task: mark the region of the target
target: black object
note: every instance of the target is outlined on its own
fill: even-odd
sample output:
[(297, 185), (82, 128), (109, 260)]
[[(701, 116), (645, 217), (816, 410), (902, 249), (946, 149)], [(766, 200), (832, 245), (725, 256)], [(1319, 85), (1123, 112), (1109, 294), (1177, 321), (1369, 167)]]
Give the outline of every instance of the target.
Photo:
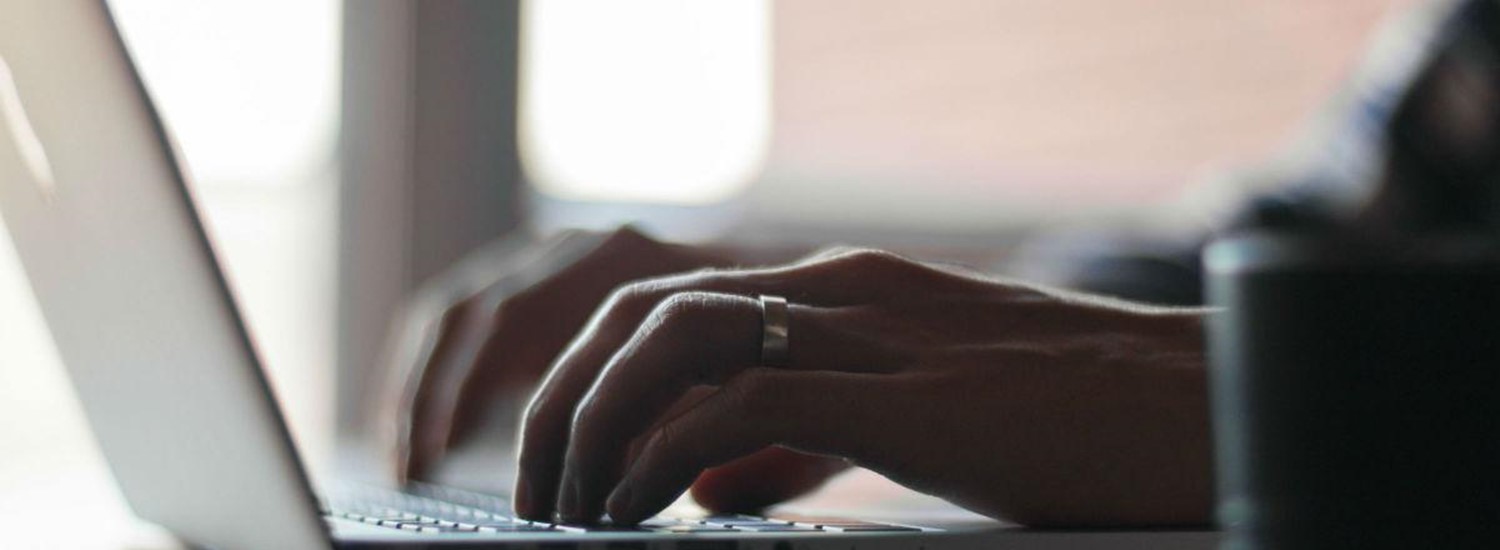
[(1500, 548), (1500, 294), (1500, 257), (1485, 239), (1432, 238), (1375, 244), (1344, 237), (1262, 233), (1221, 239), (1205, 252), (1209, 299), (1222, 309), (1210, 315), (1209, 340), (1220, 520), (1226, 530), (1226, 549), (1366, 548)]

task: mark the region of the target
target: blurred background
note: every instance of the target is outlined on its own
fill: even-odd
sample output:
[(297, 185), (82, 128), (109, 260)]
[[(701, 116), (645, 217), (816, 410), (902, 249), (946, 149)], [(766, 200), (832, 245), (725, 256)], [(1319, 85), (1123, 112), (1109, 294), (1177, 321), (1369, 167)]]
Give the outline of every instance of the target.
[[(188, 163), (203, 212), (298, 441), (313, 464), (327, 464), (339, 432), (355, 428), (392, 312), (410, 290), (483, 242), (515, 232), (542, 234), (570, 227), (605, 228), (631, 221), (664, 238), (701, 241), (727, 238), (750, 243), (854, 243), (881, 246), (1005, 247), (1038, 230), (1138, 212), (1175, 200), (1194, 185), (1269, 156), (1338, 89), (1381, 19), (1415, 0), (936, 0), (918, 3), (889, 0), (723, 0), (551, 0), (546, 2), (270, 0), (111, 0), (129, 47)], [(7, 237), (0, 228), (0, 417), (0, 518), (35, 518), (38, 498), (126, 517), (91, 440)]]

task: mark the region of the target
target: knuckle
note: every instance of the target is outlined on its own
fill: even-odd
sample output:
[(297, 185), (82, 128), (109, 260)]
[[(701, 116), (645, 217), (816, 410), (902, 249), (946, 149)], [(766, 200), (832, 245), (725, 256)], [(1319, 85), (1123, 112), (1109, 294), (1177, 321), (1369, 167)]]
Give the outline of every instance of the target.
[(658, 428), (651, 439), (648, 452), (659, 467), (664, 468), (677, 468), (676, 463), (681, 462), (684, 454), (691, 449), (684, 449), (679, 442), (691, 441), (691, 438), (682, 438), (682, 428), (678, 422), (667, 422)]
[(864, 282), (878, 281), (884, 284), (890, 284), (922, 280), (927, 270), (920, 264), (893, 252), (875, 249), (854, 249), (829, 258), (822, 263), (829, 276), (846, 280), (852, 278)]
[(690, 292), (674, 293), (668, 296), (658, 304), (651, 316), (657, 324), (664, 326), (678, 326), (689, 327), (694, 326), (712, 311), (715, 298), (713, 294), (702, 292)]
[(518, 290), (505, 292), (490, 291), (474, 296), (474, 307), (489, 314), (495, 320), (503, 319), (506, 315), (524, 315), (524, 312), (535, 310), (538, 305), (547, 303), (547, 299), (543, 291), (535, 286), (530, 286)]
[(637, 300), (641, 293), (638, 283), (630, 282), (615, 287), (607, 296), (603, 302), (600, 309), (604, 311), (612, 311), (617, 310)]
[(449, 284), (442, 284), (438, 282), (430, 282), (418, 286), (405, 305), (410, 311), (437, 315), (444, 311), (462, 307), (468, 301), (467, 297), (455, 295)]
[(523, 430), (530, 430), (539, 425), (542, 417), (545, 413), (545, 408), (542, 399), (538, 398), (534, 398), (527, 406), (524, 411), (522, 417), (522, 422)]
[(621, 285), (614, 290), (606, 301), (605, 310), (613, 314), (644, 313), (659, 303), (667, 292), (660, 280), (656, 279), (644, 279), (629, 282)]
[(631, 225), (627, 224), (618, 227), (609, 232), (608, 237), (610, 241), (638, 246), (652, 245), (659, 244), (654, 239), (640, 231), (639, 229)]
[(548, 467), (552, 465), (552, 461), (542, 453), (529, 448), (523, 448), (517, 458), (517, 466), (524, 471), (537, 471)]
[(651, 289), (642, 282), (633, 282), (619, 286), (612, 291), (596, 311), (591, 322), (607, 334), (634, 330), (636, 320), (655, 305), (657, 300)]
[(603, 310), (618, 316), (638, 316), (647, 315), (671, 300), (678, 294), (691, 293), (693, 289), (711, 284), (721, 275), (717, 270), (706, 269), (693, 272), (655, 277), (631, 281), (615, 288), (605, 300)]
[(701, 292), (682, 292), (667, 296), (637, 328), (637, 337), (644, 340), (643, 344), (675, 358), (681, 374), (690, 377), (698, 384), (714, 384), (723, 379), (721, 370), (712, 368), (686, 368), (693, 362), (701, 361), (700, 354), (713, 352), (716, 343), (725, 339), (720, 307), (724, 296)]
[(467, 311), (469, 307), (467, 301), (459, 301), (442, 309), (438, 317), (438, 326), (446, 329), (453, 326), (460, 321)]
[(452, 302), (429, 301), (415, 305), (410, 309), (409, 320), (420, 325), (423, 332), (432, 335), (441, 335), (450, 333), (464, 326), (474, 306), (472, 299), (464, 299)]
[(767, 410), (770, 406), (769, 400), (773, 399), (778, 393), (774, 379), (761, 373), (752, 371), (744, 373), (736, 377), (722, 388), (727, 407), (731, 410), (749, 412)]
[(534, 400), (527, 408), (521, 422), (521, 433), (523, 440), (530, 441), (551, 437), (560, 431), (569, 427), (571, 419), (561, 414), (553, 407), (541, 400)]
[(520, 306), (517, 300), (513, 299), (507, 299), (499, 302), (492, 306), (489, 311), (490, 322), (498, 324), (509, 320), (519, 315)]
[(575, 408), (570, 424), (570, 440), (580, 444), (591, 441), (594, 433), (594, 427), (596, 423), (595, 404), (593, 399), (587, 399)]
[(671, 282), (674, 287), (680, 290), (685, 290), (691, 288), (701, 288), (714, 286), (718, 283), (730, 280), (735, 270), (721, 267), (703, 267), (665, 278)]
[(679, 435), (681, 428), (678, 422), (667, 422), (660, 427), (654, 437), (656, 447), (661, 448), (672, 448), (675, 442), (681, 439)]
[(847, 245), (838, 244), (820, 248), (810, 255), (804, 258), (804, 262), (825, 261), (829, 259), (839, 257), (863, 248)]
[(908, 263), (905, 259), (894, 253), (878, 249), (860, 248), (846, 251), (836, 257), (835, 261), (866, 269), (873, 269), (897, 267)]

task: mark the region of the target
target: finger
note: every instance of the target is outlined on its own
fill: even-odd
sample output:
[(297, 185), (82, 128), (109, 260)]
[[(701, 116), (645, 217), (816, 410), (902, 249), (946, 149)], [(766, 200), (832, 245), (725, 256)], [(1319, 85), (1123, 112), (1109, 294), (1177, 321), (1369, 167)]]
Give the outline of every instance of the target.
[(806, 452), (843, 457), (890, 457), (884, 450), (888, 446), (875, 426), (887, 424), (884, 414), (870, 394), (882, 390), (882, 375), (828, 372), (797, 372), (757, 368), (731, 380), (712, 398), (657, 430), (611, 495), (607, 507), (616, 522), (633, 523), (650, 516), (674, 501), (703, 469), (722, 464), (772, 445), (780, 445)]
[[(388, 451), (389, 474), (399, 483), (406, 482), (407, 472), (411, 402), (418, 371), (422, 369), (439, 333), (443, 330), (441, 317), (435, 330), (429, 322), (417, 323), (416, 319), (432, 319), (432, 315), (417, 317), (413, 312), (401, 311), (395, 315), (378, 364), (385, 366), (383, 374), (385, 379), (380, 386), (373, 405), (377, 413), (374, 429), (381, 449)], [(413, 309), (414, 304), (405, 304), (404, 309)]]
[(492, 309), (497, 298), (518, 288), (517, 272), (569, 243), (589, 238), (587, 234), (569, 230), (535, 243), (528, 237), (499, 239), (465, 257), (437, 278), (424, 284), (406, 305), (414, 310), (397, 314), (400, 318), (419, 321), (407, 323), (407, 331), (397, 339), (399, 348), (393, 357), (399, 390), (395, 398), (396, 420), (392, 426), (397, 478), (402, 483), (424, 474), (429, 465), (440, 459), (451, 436), (452, 399), (444, 398), (459, 393), (455, 388), (470, 376), (485, 331), (473, 325), (478, 311)]
[(524, 287), (496, 306), (490, 338), (481, 348), (449, 409), (453, 417), (448, 445), (451, 449), (460, 444), (485, 417), (498, 393), (531, 392), (553, 362), (604, 299), (621, 281), (643, 278), (669, 271), (680, 271), (687, 260), (663, 253), (662, 245), (627, 227), (616, 231), (603, 240), (574, 238), (555, 246), (542, 258), (534, 259), (516, 274), (517, 286)]
[[(503, 255), (484, 255), (500, 264), (462, 266), (470, 275), (492, 277), (484, 290), (466, 302), (472, 312), (461, 327), (465, 333), (462, 347), (447, 360), (434, 366), (441, 369), (430, 375), (430, 389), (418, 395), (430, 420), (421, 425), (436, 452), (429, 454), (434, 462), (457, 443), (485, 414), (498, 386), (517, 383), (550, 362), (587, 315), (587, 310), (570, 316), (567, 307), (557, 307), (541, 315), (528, 306), (556, 287), (570, 288), (576, 294), (602, 296), (609, 288), (595, 290), (588, 280), (577, 281), (579, 272), (598, 268), (599, 251), (633, 247), (621, 242), (638, 240), (639, 235), (628, 230), (605, 234), (567, 230)], [(553, 332), (562, 336), (547, 339)]]
[(820, 487), (830, 478), (848, 469), (852, 465), (840, 458), (800, 453), (782, 447), (772, 446), (720, 466), (710, 468), (701, 473), (691, 486), (691, 493), (695, 501), (704, 508), (717, 513), (740, 512), (758, 512), (770, 506), (810, 493)]
[(642, 283), (621, 288), (613, 293), (595, 313), (553, 363), (528, 405), (522, 424), (513, 507), (519, 517), (541, 521), (551, 520), (554, 511), (562, 460), (567, 444), (575, 405), (591, 385), (605, 363), (635, 331), (641, 321), (665, 296), (657, 287)]
[[(577, 407), (564, 462), (559, 508), (566, 520), (587, 522), (602, 513), (604, 498), (622, 470), (628, 443), (652, 425), (690, 387), (700, 385), (718, 386), (738, 373), (759, 363), (762, 315), (758, 301), (747, 297), (708, 293), (681, 293), (666, 300), (642, 325), (636, 336), (613, 357)], [(838, 318), (838, 311), (793, 305), (790, 334), (795, 334), (788, 362), (783, 368), (794, 370), (828, 369), (867, 372), (883, 371), (893, 367), (876, 354), (867, 361), (846, 361), (852, 356), (836, 358), (826, 350), (859, 350), (867, 353), (878, 346), (846, 339), (851, 333), (830, 329), (829, 317)], [(808, 357), (823, 357), (825, 361), (809, 361)]]
[(486, 339), (478, 348), (463, 376), (457, 380), (459, 387), (453, 391), (454, 398), (439, 404), (443, 406), (442, 414), (449, 418), (445, 446), (450, 449), (457, 447), (477, 432), (478, 427), (491, 418), (495, 404), (523, 402), (544, 372), (545, 368), (560, 352), (568, 337), (581, 325), (587, 312), (574, 315), (564, 312), (549, 315), (537, 311), (528, 295), (522, 294), (506, 300), (493, 314)]
[(689, 410), (695, 407), (705, 399), (710, 397), (719, 390), (715, 387), (703, 386), (697, 386), (688, 389), (668, 410), (665, 414), (660, 416), (650, 429), (646, 430), (644, 435), (634, 438), (628, 446), (624, 463), (628, 464), (636, 458), (647, 441), (647, 436), (662, 424), (674, 419)]
[(472, 301), (464, 301), (444, 313), (436, 327), (425, 352), (419, 356), (416, 370), (411, 375), (404, 395), (398, 437), (400, 476), (402, 482), (423, 477), (446, 450), (450, 418), (446, 405), (453, 400), (488, 331), (488, 325), (476, 311), (477, 307)]
[[(685, 293), (672, 296), (649, 315), (630, 341), (618, 351), (577, 406), (565, 455), (557, 505), (562, 519), (572, 522), (590, 522), (602, 513), (603, 492), (622, 467), (624, 444), (651, 424), (692, 385), (712, 385), (755, 363), (758, 354), (759, 312), (757, 303), (748, 298), (724, 294)], [(639, 378), (634, 384), (613, 383), (612, 369)], [(622, 393), (613, 393), (615, 386), (621, 386)], [(610, 418), (620, 413), (629, 418)]]
[[(544, 341), (517, 345), (506, 338), (517, 333), (505, 325), (515, 326), (517, 315), (542, 319), (542, 328), (566, 335), (582, 322), (586, 310), (576, 316), (561, 315), (535, 316), (520, 306), (541, 287), (568, 286), (581, 293), (602, 296), (608, 289), (573, 283), (576, 275), (602, 260), (588, 255), (598, 250), (626, 253), (638, 250), (644, 237), (624, 229), (609, 235), (567, 230), (534, 243), (526, 239), (512, 239), (496, 243), (493, 250), (483, 251), (463, 260), (447, 277), (454, 279), (438, 287), (465, 289), (473, 295), (448, 307), (420, 353), (405, 361), (415, 366), (401, 400), (401, 419), (397, 429), (398, 475), (402, 482), (424, 476), (481, 416), (489, 397), (488, 386), (512, 373), (525, 377), (517, 363), (545, 366), (567, 340), (549, 346)], [(570, 329), (553, 326), (572, 321)], [(547, 354), (538, 359), (527, 354)]]
[(836, 306), (871, 302), (872, 295), (889, 296), (892, 288), (938, 288), (931, 284), (919, 285), (915, 279), (928, 275), (910, 262), (886, 253), (870, 251), (839, 251), (787, 266), (744, 270), (710, 271), (645, 281), (620, 288), (608, 298), (564, 352), (557, 359), (528, 406), (522, 428), (514, 507), (519, 516), (539, 521), (552, 518), (575, 409), (609, 359), (633, 336), (645, 317), (669, 296), (691, 290), (745, 295), (778, 294), (798, 304)]

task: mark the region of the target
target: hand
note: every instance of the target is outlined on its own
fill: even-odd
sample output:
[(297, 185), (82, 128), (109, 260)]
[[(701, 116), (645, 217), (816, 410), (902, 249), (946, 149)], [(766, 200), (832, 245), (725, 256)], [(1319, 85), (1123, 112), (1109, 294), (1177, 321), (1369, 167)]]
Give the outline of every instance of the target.
[[(654, 514), (680, 495), (704, 469), (777, 447), (846, 460), (984, 514), (1034, 525), (1200, 524), (1207, 521), (1213, 498), (1200, 311), (1160, 309), (1067, 294), (912, 262), (886, 253), (859, 251), (827, 255), (779, 268), (701, 272), (634, 283), (615, 291), (556, 362), (526, 411), (514, 508), (522, 517), (588, 522), (607, 510), (616, 521), (630, 523)], [(791, 303), (789, 362), (784, 368), (758, 367), (762, 323), (757, 294), (785, 295)]]
[(396, 403), (394, 430), (387, 434), (396, 450), (397, 474), (402, 481), (420, 477), (450, 449), (470, 435), (490, 402), (511, 395), (518, 400), (531, 392), (549, 364), (609, 292), (626, 281), (713, 265), (721, 261), (687, 247), (661, 243), (625, 227), (610, 233), (567, 232), (540, 243), (501, 243), (500, 249), (483, 252), (457, 266), (446, 277), (427, 285), (408, 314), (393, 357), (398, 361), (395, 388), (399, 395), (386, 403)]
[[(425, 285), (399, 328), (392, 357), (399, 359), (393, 395), (382, 402), (396, 419), (385, 436), (394, 452), (396, 475), (401, 482), (421, 477), (451, 449), (470, 437), (491, 400), (517, 399), (533, 390), (535, 382), (611, 289), (642, 277), (726, 264), (722, 250), (713, 252), (658, 242), (627, 227), (608, 233), (567, 232), (542, 242), (506, 241), (475, 254), (442, 278)], [(716, 511), (739, 511), (755, 509), (812, 491), (831, 475), (849, 467), (844, 461), (773, 449), (707, 472), (693, 492), (703, 505)]]

